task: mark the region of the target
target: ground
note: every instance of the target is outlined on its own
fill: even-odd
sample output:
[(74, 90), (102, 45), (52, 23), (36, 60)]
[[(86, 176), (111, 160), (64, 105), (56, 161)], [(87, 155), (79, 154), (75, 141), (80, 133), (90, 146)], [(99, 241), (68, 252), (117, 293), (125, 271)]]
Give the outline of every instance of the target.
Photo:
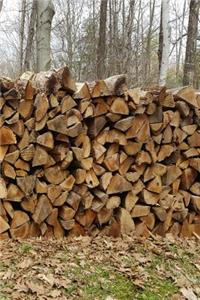
[(200, 299), (200, 240), (175, 240), (171, 237), (165, 238), (138, 239), (126, 236), (120, 239), (115, 239), (100, 237), (93, 239), (89, 237), (84, 237), (63, 241), (48, 240), (6, 241), (0, 241), (0, 300), (14, 299), (49, 299), (110, 300), (155, 300), (166, 299), (177, 300), (182, 299), (195, 300)]

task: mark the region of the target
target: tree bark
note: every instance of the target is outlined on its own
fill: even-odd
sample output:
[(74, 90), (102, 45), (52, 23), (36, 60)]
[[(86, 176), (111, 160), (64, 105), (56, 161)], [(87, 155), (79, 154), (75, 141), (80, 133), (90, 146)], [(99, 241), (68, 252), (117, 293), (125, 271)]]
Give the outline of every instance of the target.
[(129, 3), (129, 8), (127, 20), (126, 24), (125, 37), (125, 57), (123, 61), (124, 61), (124, 66), (123, 68), (125, 73), (129, 73), (128, 72), (130, 68), (130, 58), (132, 54), (132, 40), (133, 28), (134, 14), (135, 4), (135, 0), (130, 0)]
[(0, 0), (0, 12), (1, 12), (3, 5), (3, 0)]
[(191, 85), (194, 83), (195, 63), (196, 43), (197, 39), (198, 25), (198, 20), (200, 4), (200, 0), (191, 0), (190, 3), (189, 17), (188, 28), (187, 42), (186, 49), (185, 61), (184, 68), (183, 85)]
[(53, 17), (55, 13), (53, 4), (51, 0), (39, 0), (41, 1), (37, 1), (37, 52), (37, 72), (50, 70), (49, 69), (51, 68), (50, 47), (51, 26)]
[(160, 31), (162, 30), (163, 39), (162, 48), (161, 46), (162, 52), (161, 51), (162, 54), (160, 60), (160, 65), (159, 84), (162, 86), (166, 84), (166, 80), (168, 68), (169, 54), (169, 30), (168, 26), (169, 18), (169, 0), (162, 0), (161, 15), (161, 23), (162, 29), (160, 29)]
[(32, 53), (33, 41), (35, 29), (36, 18), (37, 14), (36, 15), (37, 1), (35, 0), (33, 0), (31, 12), (29, 25), (28, 30), (27, 44), (26, 47), (25, 52), (24, 69), (26, 71), (31, 69), (31, 59)]
[(145, 74), (145, 82), (149, 79), (151, 67), (151, 48), (152, 30), (154, 17), (155, 9), (155, 0), (151, 0), (149, 4), (150, 11), (150, 15), (149, 26), (147, 37), (146, 52), (146, 57)]
[(26, 0), (24, 0), (23, 2), (22, 0), (21, 6), (21, 10), (20, 27), (20, 75), (23, 71), (23, 66), (24, 50), (23, 52), (24, 46), (24, 32), (25, 28), (26, 12)]
[(176, 75), (178, 78), (180, 66), (180, 61), (182, 49), (183, 37), (184, 23), (186, 11), (186, 0), (184, 0), (183, 12), (181, 26), (179, 34), (180, 38), (179, 47), (178, 51), (177, 60), (176, 65), (177, 63), (176, 74)]
[(105, 67), (106, 49), (106, 32), (107, 14), (107, 5), (108, 1), (106, 0), (101, 0), (100, 13), (100, 18), (99, 35), (99, 39), (97, 53), (97, 76), (100, 80), (105, 74)]

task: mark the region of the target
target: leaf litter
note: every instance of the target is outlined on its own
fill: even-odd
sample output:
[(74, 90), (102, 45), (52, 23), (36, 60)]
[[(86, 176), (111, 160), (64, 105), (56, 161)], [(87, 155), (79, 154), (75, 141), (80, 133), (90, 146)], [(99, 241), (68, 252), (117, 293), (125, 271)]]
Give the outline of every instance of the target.
[(170, 236), (163, 238), (155, 238), (146, 239), (127, 236), (116, 239), (102, 236), (93, 238), (89, 237), (81, 237), (63, 240), (50, 240), (34, 239), (25, 241), (21, 240), (6, 240), (0, 241), (0, 300), (16, 299), (50, 299), (111, 300), (140, 300), (144, 299), (157, 300), (161, 299), (180, 300), (200, 300), (200, 241), (193, 239), (187, 240), (175, 239)]

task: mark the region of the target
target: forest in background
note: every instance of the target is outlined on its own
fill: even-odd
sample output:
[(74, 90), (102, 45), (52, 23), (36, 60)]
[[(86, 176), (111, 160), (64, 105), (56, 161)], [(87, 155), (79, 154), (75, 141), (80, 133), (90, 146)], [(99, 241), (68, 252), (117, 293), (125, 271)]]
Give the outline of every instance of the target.
[[(165, 83), (170, 87), (180, 86), (186, 84), (192, 84), (199, 89), (200, 82), (200, 34), (198, 30), (200, 0), (162, 0), (56, 0), (52, 1), (46, 0), (39, 0), (40, 6), (44, 3), (48, 9), (48, 20), (49, 28), (46, 28), (46, 38), (49, 39), (51, 60), (47, 62), (46, 69), (50, 66), (56, 68), (65, 65), (69, 66), (77, 81), (92, 80), (116, 74), (126, 73), (131, 86), (140, 86), (145, 87), (159, 83)], [(42, 30), (39, 30), (37, 0), (18, 0), (14, 1), (8, 0), (0, 0), (0, 31), (1, 35), (0, 50), (0, 74), (15, 77), (27, 70), (38, 71), (38, 58), (40, 54), (38, 47), (38, 40), (42, 40)], [(164, 74), (164, 81), (160, 78)], [(51, 30), (48, 38), (48, 29)]]

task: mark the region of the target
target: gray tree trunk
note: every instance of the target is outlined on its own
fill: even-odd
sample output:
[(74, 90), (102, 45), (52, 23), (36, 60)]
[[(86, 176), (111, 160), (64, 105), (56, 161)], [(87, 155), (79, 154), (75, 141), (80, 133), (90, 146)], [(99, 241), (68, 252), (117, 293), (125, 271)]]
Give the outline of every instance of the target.
[(51, 28), (52, 22), (53, 17), (55, 13), (53, 4), (51, 0), (40, 0), (38, 1), (37, 2), (37, 42), (36, 40), (37, 48), (37, 72), (50, 70), (51, 66), (50, 47)]
[(146, 57), (145, 72), (144, 77), (145, 75), (145, 84), (147, 80), (149, 80), (151, 68), (151, 49), (152, 31), (153, 23), (154, 19), (155, 7), (155, 0), (150, 0), (149, 4), (150, 12), (149, 27), (147, 36), (146, 51)]
[(162, 48), (162, 55), (160, 61), (160, 67), (159, 80), (159, 84), (162, 86), (166, 84), (166, 80), (168, 68), (169, 60), (169, 28), (168, 24), (169, 20), (169, 0), (162, 0), (162, 5), (161, 12), (162, 10), (161, 17), (161, 22), (163, 39)]
[(1, 12), (3, 5), (3, 0), (0, 0), (0, 12)]
[(31, 58), (33, 54), (32, 48), (33, 46), (33, 40), (34, 36), (35, 28), (37, 14), (36, 7), (37, 9), (37, 4), (36, 0), (33, 0), (31, 12), (29, 25), (28, 30), (27, 44), (26, 47), (25, 52), (24, 69), (26, 71), (31, 69), (31, 63), (32, 59)]
[(180, 65), (180, 61), (182, 49), (183, 37), (184, 23), (186, 11), (186, 0), (184, 0), (183, 12), (181, 26), (179, 34), (180, 38), (179, 48), (178, 51), (177, 60), (176, 64), (177, 64), (176, 72), (176, 76), (180, 75), (179, 74)]
[(23, 2), (22, 0), (21, 6), (21, 10), (20, 27), (20, 51), (19, 49), (20, 55), (20, 75), (23, 71), (23, 66), (24, 50), (24, 35), (25, 29), (26, 13), (26, 0), (24, 0)]
[(106, 0), (101, 0), (100, 13), (100, 18), (99, 35), (99, 39), (97, 53), (97, 76), (100, 80), (104, 75), (105, 77), (105, 67), (106, 49), (106, 32), (107, 14), (107, 5), (108, 1)]
[(188, 26), (187, 42), (186, 49), (185, 61), (184, 68), (183, 85), (191, 85), (194, 83), (195, 63), (196, 44), (197, 42), (198, 24), (198, 20), (200, 5), (200, 0), (191, 0), (190, 3), (189, 19)]

